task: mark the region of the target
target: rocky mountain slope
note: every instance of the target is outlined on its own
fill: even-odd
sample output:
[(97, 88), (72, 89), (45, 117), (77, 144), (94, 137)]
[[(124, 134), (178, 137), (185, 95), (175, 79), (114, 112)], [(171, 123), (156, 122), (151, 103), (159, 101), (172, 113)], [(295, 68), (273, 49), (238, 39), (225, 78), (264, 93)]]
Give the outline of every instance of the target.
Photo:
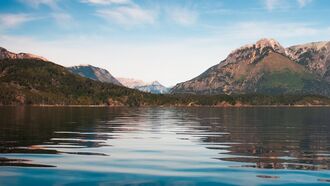
[(136, 89), (145, 92), (147, 92), (155, 94), (165, 94), (169, 92), (169, 88), (166, 87), (161, 84), (157, 81), (156, 81), (149, 83), (143, 81), (130, 78), (118, 78), (118, 79), (121, 83), (122, 84), (127, 87), (130, 88)]
[(46, 58), (32, 54), (26, 53), (15, 53), (11, 52), (4, 48), (0, 47), (0, 60), (5, 59), (40, 59), (38, 60), (49, 61)]
[(318, 94), (330, 96), (330, 92), (328, 67), (330, 64), (329, 55), (330, 53), (329, 42), (325, 42), (313, 43), (285, 48), (278, 42), (273, 39), (262, 39), (253, 44), (244, 46), (230, 53), (227, 58), (209, 69), (194, 79), (178, 84), (171, 89), (171, 93), (215, 94), (243, 94), (250, 93), (273, 94)]
[(122, 86), (122, 84), (114, 77), (110, 74), (110, 72), (105, 69), (104, 69), (90, 65), (81, 65), (77, 66), (69, 67), (67, 69), (71, 72), (78, 75), (94, 80), (107, 83), (111, 83)]
[(300, 45), (298, 45), (287, 48), (288, 55), (291, 59), (299, 64), (303, 65), (306, 69), (316, 75), (323, 80), (330, 82), (330, 42), (315, 42), (306, 44)]

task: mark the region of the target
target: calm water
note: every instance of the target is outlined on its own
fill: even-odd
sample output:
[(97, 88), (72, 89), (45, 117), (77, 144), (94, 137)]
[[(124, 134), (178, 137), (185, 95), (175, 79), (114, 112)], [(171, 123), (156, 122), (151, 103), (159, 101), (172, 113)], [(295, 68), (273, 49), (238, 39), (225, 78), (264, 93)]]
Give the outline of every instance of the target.
[(325, 185), (330, 184), (330, 108), (254, 108), (232, 109), (210, 108), (141, 108), (137, 109), (81, 108), (42, 108), (20, 107), (0, 107), (0, 185), (140, 185), (270, 185), (274, 184), (283, 185)]

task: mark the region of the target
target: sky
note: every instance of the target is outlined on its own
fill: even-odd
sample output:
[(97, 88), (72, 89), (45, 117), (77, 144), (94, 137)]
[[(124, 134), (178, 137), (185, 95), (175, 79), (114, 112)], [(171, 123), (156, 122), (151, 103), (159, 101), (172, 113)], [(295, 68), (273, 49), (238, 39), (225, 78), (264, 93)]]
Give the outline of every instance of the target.
[(109, 70), (116, 77), (123, 77), (139, 79), (149, 82), (156, 80), (167, 86), (172, 86), (180, 82), (186, 81), (200, 74), (210, 67), (219, 63), (234, 49), (246, 44), (253, 43), (262, 38), (274, 38), (286, 47), (293, 45), (316, 41), (330, 40), (330, 0), (324, 0), (0, 0), (0, 46), (14, 52), (27, 52), (42, 56), (56, 63), (66, 66), (89, 64)]

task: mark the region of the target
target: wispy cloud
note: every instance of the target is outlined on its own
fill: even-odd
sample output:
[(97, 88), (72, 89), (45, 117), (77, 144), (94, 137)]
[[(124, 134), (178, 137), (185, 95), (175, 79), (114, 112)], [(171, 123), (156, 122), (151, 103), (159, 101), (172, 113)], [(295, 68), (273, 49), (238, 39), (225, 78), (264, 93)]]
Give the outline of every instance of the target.
[(1, 14), (0, 17), (0, 27), (3, 29), (14, 28), (19, 26), (27, 22), (29, 22), (37, 19), (37, 17), (30, 15), (32, 14), (27, 14), (22, 13), (18, 14)]
[(21, 0), (19, 1), (25, 4), (34, 8), (38, 8), (39, 6), (44, 5), (50, 7), (52, 9), (57, 9), (58, 7), (57, 1), (59, 0)]
[(281, 2), (281, 0), (265, 0), (265, 5), (268, 10), (272, 10), (278, 6)]
[[(46, 18), (50, 18), (54, 20), (56, 24), (60, 26), (61, 28), (65, 28), (66, 29), (72, 27), (74, 24), (74, 20), (72, 16), (60, 6), (60, 3), (58, 3), (62, 0), (18, 0), (22, 3), (26, 5), (36, 9), (41, 8), (43, 8), (39, 6), (46, 6), (50, 8), (51, 9), (49, 13), (50, 14), (43, 16)], [(116, 0), (118, 1), (120, 0)]]
[(263, 3), (264, 3), (267, 10), (271, 11), (275, 9), (282, 8), (289, 8), (296, 7), (297, 5), (301, 8), (305, 7), (306, 5), (312, 2), (312, 0), (264, 0)]
[(316, 25), (312, 23), (298, 22), (240, 22), (228, 25), (221, 26), (217, 27), (213, 27), (208, 26), (209, 31), (209, 36), (204, 37), (204, 42), (209, 46), (216, 44), (229, 45), (232, 50), (244, 44), (248, 43), (252, 43), (262, 38), (274, 38), (280, 41), (285, 46), (302, 43), (309, 41), (327, 40), (330, 36), (330, 27), (326, 26), (322, 26)]
[(301, 8), (306, 6), (308, 4), (312, 2), (312, 0), (297, 0), (299, 5)]
[(153, 24), (155, 21), (156, 14), (154, 11), (146, 9), (140, 8), (142, 7), (135, 5), (131, 5), (133, 6), (125, 6), (106, 8), (97, 10), (97, 15), (98, 15), (105, 19), (109, 21), (112, 21), (118, 24), (125, 26), (130, 26), (148, 24)]
[(80, 2), (87, 3), (101, 5), (117, 4), (129, 4), (132, 2), (129, 0), (83, 0)]
[[(306, 23), (278, 23), (258, 22), (244, 22), (236, 24), (233, 27), (233, 33), (240, 37), (244, 37), (253, 39), (257, 39), (261, 37), (287, 38), (302, 37), (315, 36), (313, 35), (320, 34), (325, 29), (321, 28), (316, 28)], [(250, 32), (246, 32), (247, 29)]]
[(142, 6), (132, 1), (126, 0), (110, 0), (109, 2), (105, 3), (106, 0), (101, 0), (103, 3), (99, 3), (100, 0), (87, 0), (90, 1), (97, 1), (99, 5), (111, 5), (107, 6), (99, 7), (96, 11), (96, 15), (97, 15), (111, 22), (114, 22), (120, 25), (125, 26), (134, 26), (148, 24), (150, 25), (155, 23), (161, 19), (161, 18), (165, 18), (173, 23), (184, 26), (189, 26), (194, 24), (197, 22), (199, 15), (198, 11), (192, 7), (188, 7), (176, 5), (165, 6), (163, 7), (158, 4), (159, 3), (154, 3)]
[(174, 22), (181, 25), (186, 26), (192, 25), (196, 23), (197, 20), (199, 15), (197, 11), (195, 11), (192, 9), (180, 7), (170, 7), (172, 8), (168, 8), (166, 11), (170, 19)]
[(59, 12), (55, 12), (51, 14), (51, 16), (55, 21), (58, 24), (56, 25), (60, 25), (63, 28), (71, 28), (74, 24), (75, 26), (75, 24), (74, 20), (70, 14), (64, 12), (58, 11)]

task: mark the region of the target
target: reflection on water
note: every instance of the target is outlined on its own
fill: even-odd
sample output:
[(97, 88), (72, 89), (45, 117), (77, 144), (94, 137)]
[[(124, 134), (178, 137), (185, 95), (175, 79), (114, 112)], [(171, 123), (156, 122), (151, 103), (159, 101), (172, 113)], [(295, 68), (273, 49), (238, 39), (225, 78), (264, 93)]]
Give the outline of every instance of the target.
[[(106, 108), (48, 108), (26, 107), (0, 107), (0, 184), (21, 185), (28, 182), (32, 184), (84, 184), (88, 185), (109, 184), (130, 184), (139, 185), (150, 184), (165, 185), (169, 183), (183, 185), (241, 184), (247, 181), (253, 185), (273, 183), (286, 184), (294, 183), (309, 184), (329, 184), (330, 169), (330, 108), (233, 108), (229, 109), (213, 108), (119, 108), (114, 109)], [(70, 175), (75, 175), (74, 180)]]

